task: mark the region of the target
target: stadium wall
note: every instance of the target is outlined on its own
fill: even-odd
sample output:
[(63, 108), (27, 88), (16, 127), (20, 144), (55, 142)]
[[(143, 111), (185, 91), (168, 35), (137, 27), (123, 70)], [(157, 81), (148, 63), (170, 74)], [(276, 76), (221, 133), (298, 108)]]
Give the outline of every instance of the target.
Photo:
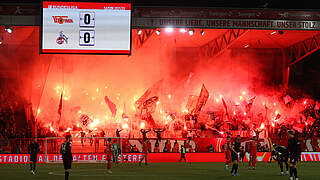
[[(187, 153), (186, 158), (188, 162), (225, 162), (225, 153)], [(163, 162), (178, 162), (180, 157), (180, 153), (148, 153), (148, 162), (152, 163)], [(29, 154), (0, 154), (0, 164), (24, 164), (30, 162)], [(90, 163), (101, 163), (105, 162), (107, 155), (105, 154), (73, 154), (73, 158), (75, 163), (81, 162)], [(119, 162), (128, 163), (137, 163), (142, 157), (142, 153), (124, 153), (118, 157)], [(47, 156), (44, 154), (38, 154), (38, 163), (43, 163), (47, 162), (56, 163), (62, 163), (62, 158), (60, 154), (48, 154)], [(303, 152), (301, 156), (301, 161), (320, 161), (320, 152)], [(257, 152), (257, 161), (261, 162), (265, 162), (269, 161), (271, 153), (269, 152)], [(249, 157), (247, 153), (244, 158), (244, 162), (248, 162)]]

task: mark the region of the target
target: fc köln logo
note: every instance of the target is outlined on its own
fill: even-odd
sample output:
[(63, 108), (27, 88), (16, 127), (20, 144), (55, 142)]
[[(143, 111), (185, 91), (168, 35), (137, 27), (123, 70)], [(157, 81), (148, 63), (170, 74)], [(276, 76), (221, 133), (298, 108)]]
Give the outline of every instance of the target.
[(59, 35), (56, 40), (57, 44), (62, 45), (64, 43), (68, 44), (68, 37), (62, 32), (64, 31), (60, 31)]

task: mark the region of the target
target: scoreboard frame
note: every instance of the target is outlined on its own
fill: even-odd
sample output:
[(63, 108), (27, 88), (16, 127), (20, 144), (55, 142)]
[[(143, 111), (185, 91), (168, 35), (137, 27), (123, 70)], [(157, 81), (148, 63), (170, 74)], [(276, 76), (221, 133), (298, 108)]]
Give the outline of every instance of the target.
[[(132, 8), (133, 0), (91, 0), (93, 1), (87, 0), (75, 0), (77, 1), (69, 0), (41, 0), (40, 9), (40, 24), (39, 33), (40, 31), (39, 40), (40, 40), (39, 47), (39, 53), (42, 54), (62, 54), (89, 55), (126, 55), (130, 56), (132, 53), (132, 13), (133, 9)], [(115, 52), (110, 53), (100, 53), (101, 50), (83, 50), (88, 52), (78, 52), (82, 50), (73, 50), (76, 52), (64, 52), (63, 53), (64, 49), (59, 50), (59, 49), (54, 50), (57, 52), (43, 52), (43, 5), (44, 1), (49, 2), (76, 2), (95, 3), (130, 3), (130, 30), (130, 37), (129, 42), (130, 46), (129, 53), (117, 53), (117, 51), (122, 51), (120, 50), (110, 50)]]

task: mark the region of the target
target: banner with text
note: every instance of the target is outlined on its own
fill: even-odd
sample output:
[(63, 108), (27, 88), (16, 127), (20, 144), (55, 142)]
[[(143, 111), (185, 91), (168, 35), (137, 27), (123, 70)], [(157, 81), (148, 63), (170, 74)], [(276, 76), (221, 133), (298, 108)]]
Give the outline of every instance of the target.
[(311, 21), (289, 20), (274, 20), (252, 19), (216, 19), (194, 18), (158, 18), (154, 17), (152, 18), (137, 18), (133, 19), (133, 23), (135, 28), (164, 28), (168, 27), (181, 28), (209, 28), (213, 29), (217, 28), (230, 29), (260, 29), (283, 30), (320, 30), (320, 21)]
[[(225, 162), (225, 153), (187, 153), (186, 158), (188, 162)], [(0, 164), (19, 164), (30, 163), (30, 158), (29, 154), (0, 154)], [(106, 162), (107, 156), (106, 154), (73, 154), (73, 162), (76, 163), (80, 162), (93, 163), (102, 163)], [(180, 153), (148, 153), (148, 162), (178, 162), (180, 157)], [(139, 162), (142, 158), (142, 153), (126, 153), (118, 156), (118, 161), (124, 163), (135, 163)], [(62, 162), (62, 156), (59, 154), (50, 154), (46, 155), (44, 154), (38, 154), (38, 163), (43, 163), (47, 162), (60, 163)], [(320, 161), (320, 152), (303, 152), (301, 156), (301, 161)], [(257, 152), (257, 162), (266, 162), (270, 160), (270, 152)], [(248, 153), (246, 153), (244, 158), (244, 162), (248, 162), (250, 157)]]

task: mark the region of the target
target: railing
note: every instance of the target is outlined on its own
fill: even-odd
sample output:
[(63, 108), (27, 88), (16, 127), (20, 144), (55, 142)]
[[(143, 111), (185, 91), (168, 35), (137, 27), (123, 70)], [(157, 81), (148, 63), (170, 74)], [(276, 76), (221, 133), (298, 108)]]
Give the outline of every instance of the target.
[[(148, 148), (150, 153), (157, 152), (179, 152), (182, 145), (186, 145), (187, 152), (224, 152), (224, 145), (227, 138), (195, 138), (191, 139), (183, 138), (164, 138), (160, 140), (155, 138), (149, 138)], [(102, 138), (95, 137), (91, 138), (85, 138), (77, 137), (73, 138), (72, 149), (74, 153), (104, 153), (106, 148), (106, 137)], [(0, 140), (0, 153), (28, 153), (28, 146), (32, 140), (31, 138), (13, 138), (15, 139)], [(39, 138), (37, 139), (40, 146), (40, 153), (50, 153), (59, 153), (60, 148), (61, 144), (65, 139), (61, 137), (56, 137), (54, 138)], [(142, 138), (121, 138), (121, 142), (118, 141), (121, 151), (125, 153), (134, 152), (142, 152)], [(320, 138), (315, 138), (309, 139), (300, 138), (302, 150), (308, 152), (320, 151)], [(257, 150), (259, 151), (270, 151), (271, 147), (270, 143), (270, 139), (263, 138), (259, 140), (260, 144), (263, 148)], [(242, 145), (246, 151), (246, 149), (249, 138), (242, 138)], [(273, 143), (279, 143), (278, 139), (274, 139)], [(282, 140), (284, 141), (284, 146), (286, 140)]]

